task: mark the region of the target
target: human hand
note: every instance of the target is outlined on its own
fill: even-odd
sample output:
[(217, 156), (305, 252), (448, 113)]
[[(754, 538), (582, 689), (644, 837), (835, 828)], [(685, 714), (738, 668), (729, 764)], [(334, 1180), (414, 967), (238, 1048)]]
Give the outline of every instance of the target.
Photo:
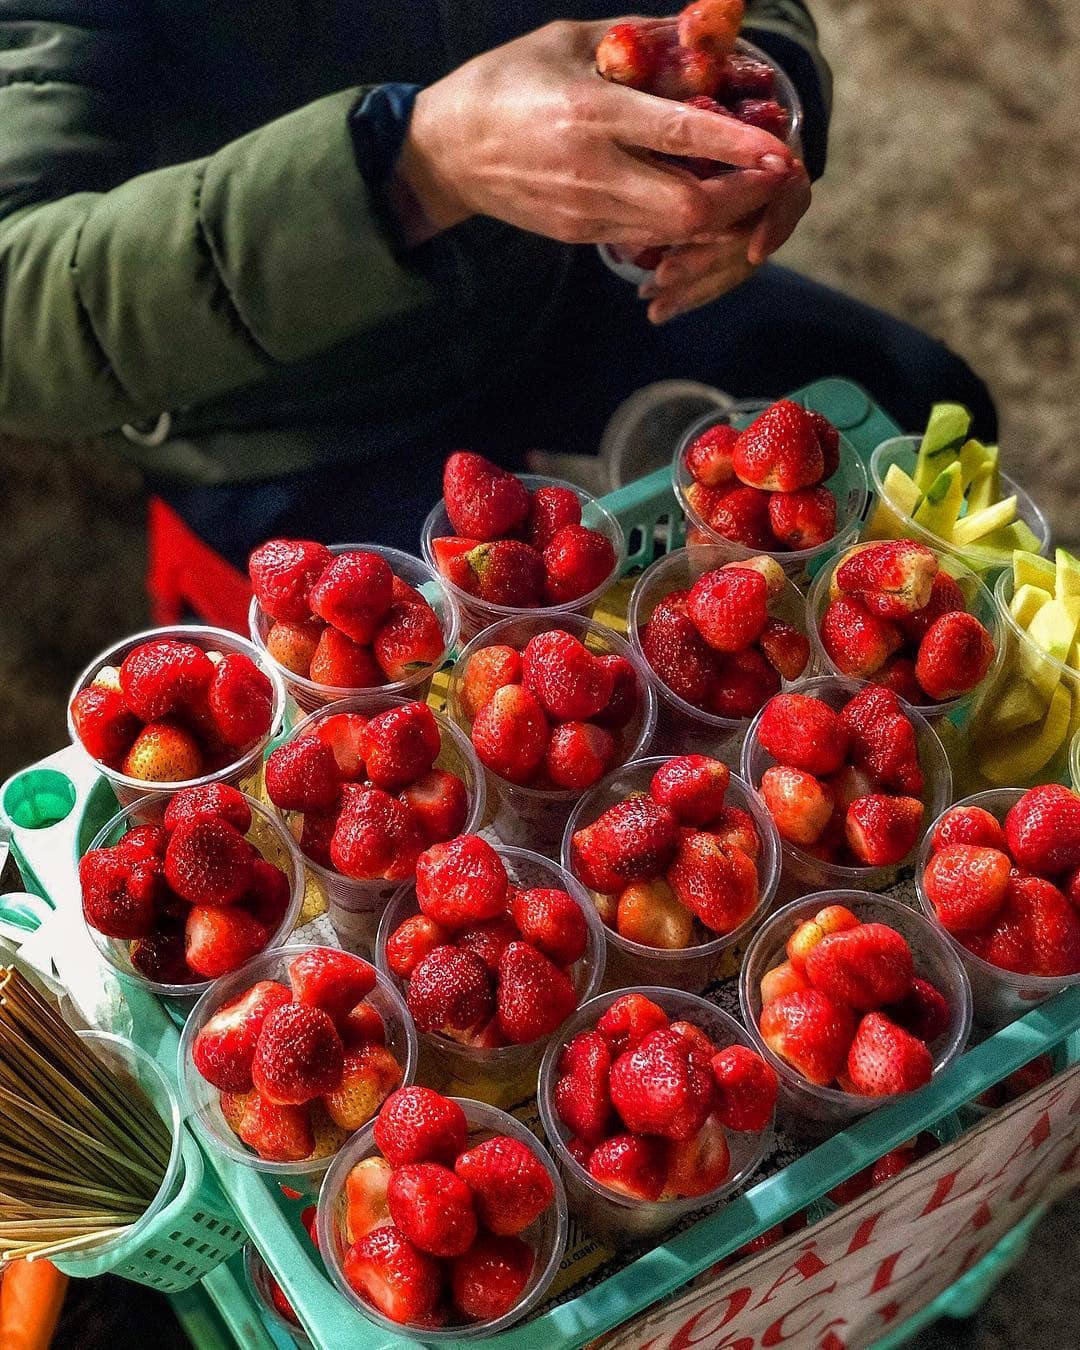
[[(800, 167), (783, 142), (758, 128), (602, 80), (595, 72), (595, 48), (611, 24), (560, 21), (477, 57), (419, 94), (398, 167), (399, 195), (411, 203), (404, 222), (411, 242), (419, 242), (475, 214), (490, 215), (515, 226), (568, 243), (711, 244), (726, 235), (734, 225), (769, 206)], [(681, 167), (655, 159), (656, 154), (710, 159), (735, 165), (738, 171), (701, 181)]]

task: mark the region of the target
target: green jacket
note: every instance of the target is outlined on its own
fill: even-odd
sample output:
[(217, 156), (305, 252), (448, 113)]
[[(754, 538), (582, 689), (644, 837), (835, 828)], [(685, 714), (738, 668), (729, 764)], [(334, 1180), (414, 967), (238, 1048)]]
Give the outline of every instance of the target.
[[(369, 0), (0, 0), (0, 431), (49, 439), (115, 433), (126, 423), (149, 425), (169, 411), (173, 434), (159, 446), (134, 446), (117, 433), (113, 439), (146, 465), (188, 481), (217, 482), (277, 475), (346, 454), (348, 426), (378, 426), (407, 407), (432, 406), (497, 379), (526, 356), (557, 302), (570, 250), (487, 219), (475, 219), (411, 252), (402, 251), (357, 165), (346, 119), (364, 87), (389, 79), (428, 83), (472, 55), (555, 17), (604, 18), (609, 4), (532, 4), (521, 0), (415, 0), (407, 6)], [(808, 112), (809, 163), (820, 172), (828, 110), (828, 72), (816, 51), (814, 26), (799, 0), (750, 0), (752, 37), (771, 48), (799, 84)]]

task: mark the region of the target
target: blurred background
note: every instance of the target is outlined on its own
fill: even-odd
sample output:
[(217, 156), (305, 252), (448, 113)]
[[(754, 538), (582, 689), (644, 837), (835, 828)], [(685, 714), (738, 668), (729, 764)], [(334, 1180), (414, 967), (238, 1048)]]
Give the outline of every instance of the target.
[[(1004, 460), (1051, 517), (1058, 543), (1080, 542), (1078, 420), (1080, 405), (1080, 178), (1075, 132), (1080, 123), (1080, 5), (1074, 0), (933, 0), (905, 6), (893, 0), (811, 0), (837, 83), (829, 165), (810, 212), (781, 256), (786, 264), (923, 326), (962, 354), (988, 383), (1001, 411)], [(65, 742), (64, 701), (74, 676), (102, 646), (144, 623), (141, 489), (137, 474), (82, 447), (58, 448), (0, 440), (0, 572), (5, 582), (0, 617), (0, 778)], [(1078, 1204), (1059, 1206), (1040, 1227), (1030, 1253), (970, 1326), (942, 1326), (921, 1336), (918, 1346), (1032, 1347), (1077, 1344), (1072, 1300)], [(106, 1343), (91, 1327), (107, 1310), (88, 1308), (84, 1296), (66, 1319), (59, 1344), (82, 1347)], [(114, 1325), (101, 1332), (114, 1345), (133, 1345), (130, 1328)]]

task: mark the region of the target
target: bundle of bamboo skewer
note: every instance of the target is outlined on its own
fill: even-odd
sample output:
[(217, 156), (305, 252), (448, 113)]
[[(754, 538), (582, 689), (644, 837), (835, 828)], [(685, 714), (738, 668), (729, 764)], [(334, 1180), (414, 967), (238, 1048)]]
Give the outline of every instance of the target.
[(76, 1252), (119, 1235), (142, 1216), (162, 1187), (171, 1152), (171, 1131), (134, 1078), (111, 1071), (16, 969), (0, 967), (0, 1255), (5, 1259), (45, 1257)]

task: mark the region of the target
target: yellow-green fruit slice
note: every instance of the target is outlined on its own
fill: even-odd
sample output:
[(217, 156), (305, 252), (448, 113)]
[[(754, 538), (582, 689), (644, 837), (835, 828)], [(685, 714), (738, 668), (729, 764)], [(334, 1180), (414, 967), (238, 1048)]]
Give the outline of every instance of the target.
[(1013, 570), (1014, 588), (1018, 589), (1025, 584), (1035, 585), (1053, 594), (1056, 586), (1056, 571), (1055, 564), (1035, 551), (1020, 551), (1013, 554)]
[(952, 540), (954, 544), (962, 546), (978, 542), (986, 535), (1013, 522), (1016, 515), (1016, 497), (1011, 496), (983, 509), (967, 515), (957, 521), (953, 531)]
[(918, 453), (914, 477), (915, 482), (921, 491), (926, 491), (942, 469), (958, 457), (960, 449), (968, 437), (972, 415), (962, 405), (951, 403), (940, 403), (933, 406)]
[(945, 540), (951, 540), (963, 502), (962, 471), (960, 463), (955, 461), (942, 471), (927, 490), (913, 517), (914, 521)]
[(1060, 683), (1052, 695), (1045, 719), (1034, 736), (1031, 727), (1025, 726), (1008, 736), (996, 736), (991, 744), (984, 744), (979, 753), (978, 763), (980, 771), (987, 780), (997, 786), (1019, 785), (1031, 781), (1054, 757), (1068, 738), (1073, 702), (1070, 690)]

